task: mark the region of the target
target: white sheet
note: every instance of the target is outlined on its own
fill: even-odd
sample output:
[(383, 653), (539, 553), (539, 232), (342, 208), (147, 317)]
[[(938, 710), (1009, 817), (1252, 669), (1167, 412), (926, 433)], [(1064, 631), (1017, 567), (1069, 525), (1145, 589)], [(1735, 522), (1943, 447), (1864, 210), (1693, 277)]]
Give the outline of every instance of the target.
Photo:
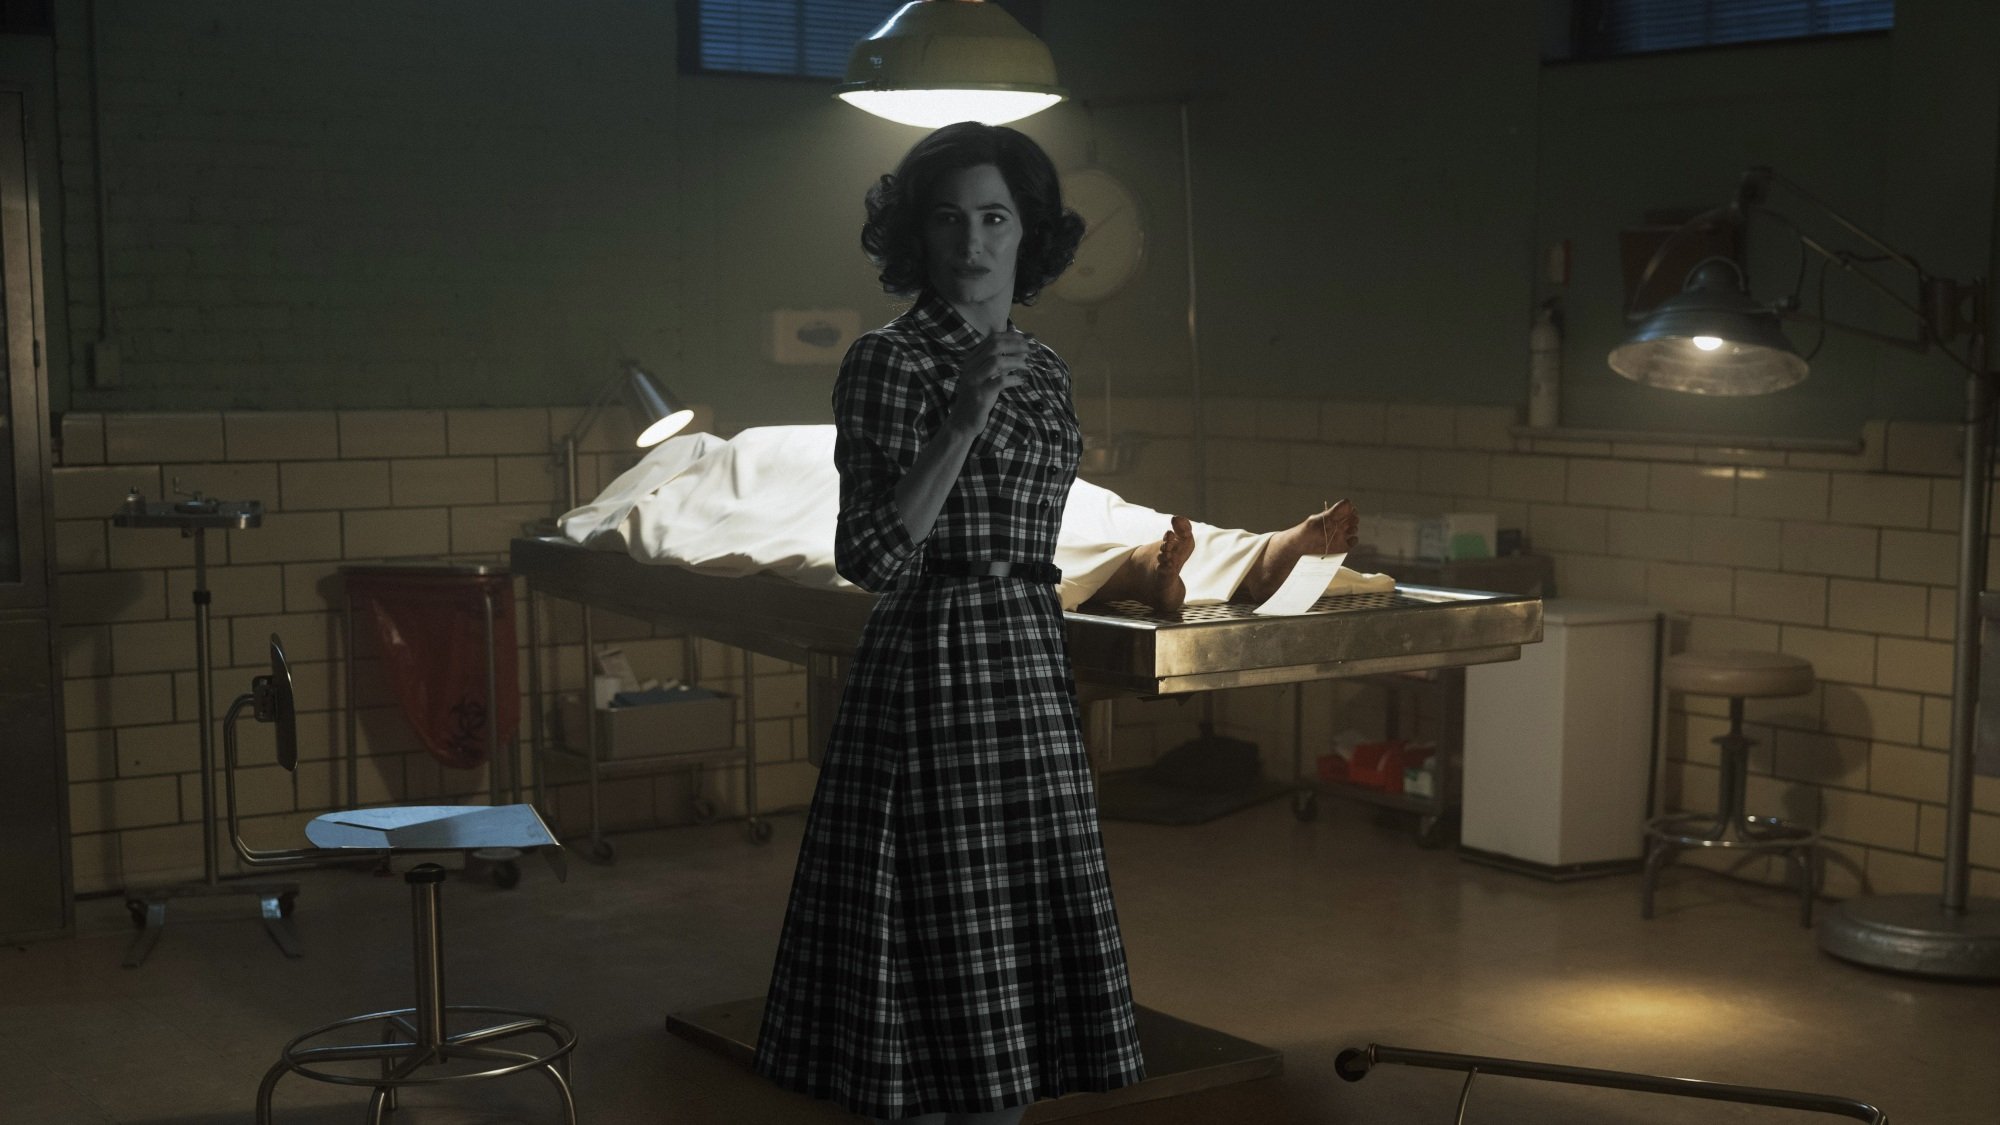
[[(709, 434), (684, 435), (662, 443), (591, 502), (561, 517), (565, 536), (587, 546), (624, 549), (640, 561), (681, 566), (702, 573), (736, 577), (766, 571), (813, 587), (853, 589), (834, 569), (833, 536), (838, 507), (838, 478), (833, 466), (833, 425), (753, 427), (726, 441)], [(1125, 501), (1110, 491), (1079, 479), (1070, 490), (1054, 562), (1064, 575), (1060, 597), (1065, 608), (1076, 608), (1103, 586), (1136, 546), (1158, 541), (1170, 526), (1170, 515)], [(1190, 603), (1226, 601), (1247, 574), (1271, 535), (1194, 523), (1195, 550), (1181, 572)], [(1331, 590), (1390, 589), (1393, 579), (1342, 569)]]

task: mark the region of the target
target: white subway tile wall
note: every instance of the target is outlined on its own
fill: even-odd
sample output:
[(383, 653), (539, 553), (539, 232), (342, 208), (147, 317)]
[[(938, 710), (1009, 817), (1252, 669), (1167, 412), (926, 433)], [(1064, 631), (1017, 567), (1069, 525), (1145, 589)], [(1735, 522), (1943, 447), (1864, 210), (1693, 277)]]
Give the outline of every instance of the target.
[[(1655, 444), (1551, 441), (1514, 436), (1517, 411), (1506, 407), (1433, 408), (1323, 401), (1318, 443), (1283, 434), (1287, 487), (1357, 499), (1365, 532), (1370, 511), (1491, 511), (1554, 560), (1561, 595), (1654, 604), (1677, 615), (1674, 633), (1680, 646), (1788, 651), (1812, 659), (1821, 684), (1805, 697), (1752, 701), (1751, 804), (1821, 826), (1836, 854), (1827, 871), (1830, 893), (1938, 889), (1949, 721), (1958, 490), (1954, 427), (1871, 422), (1857, 454), (1814, 454)], [(1716, 796), (1714, 738), (1725, 726), (1722, 700), (1673, 695), (1666, 739), (1668, 808), (1710, 809)], [(1258, 527), (1293, 522), (1305, 511), (1272, 513), (1272, 482), (1249, 447), (1261, 439), (1237, 431), (1230, 440), (1231, 457), (1210, 456), (1210, 523)], [(1228, 708), (1228, 733), (1260, 741), (1273, 768), (1289, 769), (1291, 708)], [(1981, 778), (1975, 794), (1975, 880), (2000, 881), (2000, 778)], [(1362, 686), (1338, 685), (1314, 708), (1363, 733), (1381, 697)], [(1098, 482), (1140, 499), (1165, 490), (1175, 467), (1145, 453), (1131, 474)], [(1203, 416), (1275, 418), (1308, 412), (1307, 405), (1210, 399)], [(1167, 748), (1128, 731), (1125, 706), (1116, 739), (1120, 767)], [(1113, 408), (1114, 415), (1159, 409), (1152, 400)], [(1209, 424), (1210, 450), (1224, 431)], [(1421, 469), (1401, 479), (1413, 456)]]
[[(355, 696), (359, 800), (344, 793), (347, 707), (340, 567), (345, 563), (414, 558), (504, 563), (508, 541), (529, 523), (557, 514), (563, 479), (551, 443), (579, 417), (576, 409), (234, 412), (202, 414), (67, 414), (56, 484), (68, 759), (77, 890), (87, 893), (190, 877), (201, 872), (192, 542), (175, 531), (115, 528), (109, 519), (132, 488), (155, 500), (179, 491), (264, 502), (263, 526), (206, 537), (216, 716), (264, 669), (266, 640), (275, 632), (287, 645), (300, 711), (300, 766), (292, 775), (271, 764), (269, 737), (253, 726), (242, 730), (244, 761), (237, 779), (246, 835), (261, 846), (298, 846), (311, 815), (350, 804), (487, 798), (487, 771), (443, 769), (423, 750), (385, 679), (367, 623), (359, 627)], [(816, 773), (805, 760), (803, 670), (777, 662), (758, 662), (760, 803), (765, 809), (808, 802)], [(604, 823), (617, 828), (692, 821), (693, 781), (684, 771), (616, 780), (605, 787)], [(678, 638), (654, 639), (650, 625), (599, 616), (598, 634), (623, 641), (642, 676), (684, 676)], [(577, 613), (551, 604), (544, 612), (549, 682), (574, 691), (582, 681)], [(579, 462), (593, 485), (632, 463), (628, 433), (614, 425), (608, 436), (593, 433)], [(567, 832), (587, 823), (580, 770), (550, 785), (547, 805)], [(699, 783), (725, 814), (744, 808), (740, 770), (709, 768)], [(703, 682), (740, 694), (740, 664), (714, 658)]]
[[(1955, 453), (1931, 428), (1871, 423), (1858, 455), (1802, 454), (1637, 443), (1561, 442), (1514, 437), (1512, 408), (1211, 398), (1204, 402), (1210, 523), (1273, 529), (1345, 495), (1370, 512), (1490, 511), (1555, 560), (1560, 594), (1655, 604), (1673, 612), (1682, 646), (1790, 651), (1813, 660), (1821, 684), (1805, 697), (1752, 701), (1752, 805), (1821, 826), (1830, 840), (1829, 892), (1935, 890), (1942, 846), (1957, 499)], [(579, 414), (562, 408), (66, 416), (56, 487), (76, 876), (83, 892), (185, 876), (200, 869), (193, 693), (192, 553), (179, 538), (106, 526), (129, 487), (156, 498), (168, 486), (266, 502), (265, 527), (213, 538), (216, 698), (225, 705), (255, 675), (268, 634), (284, 634), (300, 684), (302, 765), (294, 776), (253, 760), (268, 743), (246, 737), (246, 833), (269, 845), (294, 844), (306, 818), (344, 803), (345, 691), (338, 567), (345, 562), (414, 557), (498, 561), (521, 524), (556, 512), (565, 482), (551, 450)], [(486, 772), (441, 769), (422, 749), (383, 678), (367, 629), (357, 638), (356, 709), (362, 803), (485, 797)], [(1097, 482), (1160, 510), (1192, 510), (1193, 403), (1183, 398), (1131, 398), (1110, 403), (1111, 429), (1142, 438), (1133, 467)], [(807, 761), (802, 669), (756, 658), (760, 805), (803, 806), (818, 776)], [(738, 768), (621, 777), (604, 785), (603, 824), (615, 829), (691, 821), (695, 785), (728, 815), (744, 806)], [(1712, 808), (1723, 701), (1673, 695), (1667, 721), (1665, 807)], [(1119, 701), (1110, 744), (1092, 751), (1104, 768), (1139, 768), (1194, 735), (1201, 711), (1185, 700)], [(1343, 732), (1380, 735), (1385, 712), (1380, 691), (1336, 682), (1304, 687), (1307, 766)], [(1260, 743), (1270, 773), (1291, 769), (1291, 688), (1225, 693), (1215, 712), (1219, 730)], [(644, 676), (685, 676), (682, 640), (599, 614), (597, 637), (620, 643)], [(578, 611), (548, 602), (542, 623), (549, 690), (578, 690), (583, 682)], [(2000, 779), (1978, 779), (1973, 874), (1981, 886), (2000, 886)], [(631, 460), (603, 421), (584, 440), (579, 485), (587, 497)], [(548, 761), (548, 805), (565, 831), (582, 830), (581, 770)], [(702, 682), (739, 692), (744, 663), (735, 651), (705, 640), (696, 647)]]

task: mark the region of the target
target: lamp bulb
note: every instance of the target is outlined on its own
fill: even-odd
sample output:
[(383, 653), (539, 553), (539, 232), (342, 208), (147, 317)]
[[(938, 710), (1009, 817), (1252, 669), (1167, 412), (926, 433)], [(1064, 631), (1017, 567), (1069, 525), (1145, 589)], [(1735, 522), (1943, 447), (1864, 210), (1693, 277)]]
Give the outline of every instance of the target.
[(1713, 352), (1721, 348), (1724, 342), (1720, 337), (1702, 335), (1692, 337), (1691, 342), (1694, 347), (1704, 352)]

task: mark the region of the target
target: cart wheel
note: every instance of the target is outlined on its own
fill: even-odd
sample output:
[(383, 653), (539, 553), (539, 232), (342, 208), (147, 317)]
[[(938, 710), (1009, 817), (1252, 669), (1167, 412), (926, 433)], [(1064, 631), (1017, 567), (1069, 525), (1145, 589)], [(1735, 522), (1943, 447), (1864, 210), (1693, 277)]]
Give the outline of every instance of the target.
[(510, 860), (503, 860), (492, 865), (490, 873), (491, 882), (500, 889), (512, 889), (520, 883), (521, 872), (517, 862)]
[(1304, 789), (1295, 793), (1293, 799), (1293, 813), (1300, 822), (1309, 823), (1316, 820), (1319, 810), (1319, 805), (1316, 793)]
[(746, 829), (752, 841), (758, 844), (768, 843), (772, 836), (772, 827), (769, 821), (759, 818), (751, 818), (746, 825)]
[(615, 850), (610, 839), (600, 838), (591, 847), (588, 854), (591, 861), (603, 865), (608, 865), (615, 862)]
[(147, 911), (147, 904), (142, 900), (134, 898), (128, 898), (125, 904), (134, 928), (143, 929), (146, 923)]
[(282, 894), (278, 896), (278, 903), (281, 917), (290, 917), (295, 913), (297, 897), (296, 892)]
[(717, 815), (717, 807), (715, 801), (704, 794), (696, 794), (692, 800), (692, 812), (697, 823), (708, 824), (715, 820)]
[(1444, 818), (1428, 815), (1420, 816), (1415, 840), (1421, 848), (1434, 849), (1445, 846), (1449, 841), (1452, 834), (1452, 825)]

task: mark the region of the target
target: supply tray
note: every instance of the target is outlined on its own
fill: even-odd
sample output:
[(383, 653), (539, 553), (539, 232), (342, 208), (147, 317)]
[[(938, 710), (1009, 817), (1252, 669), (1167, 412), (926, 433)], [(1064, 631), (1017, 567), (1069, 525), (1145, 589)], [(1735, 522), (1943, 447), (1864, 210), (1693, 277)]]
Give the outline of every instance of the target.
[[(734, 752), (736, 696), (717, 692), (702, 698), (594, 711), (597, 753), (604, 762), (667, 758), (685, 759), (690, 757)], [(583, 697), (570, 693), (559, 698), (557, 709), (560, 749), (580, 755), (587, 742)]]

